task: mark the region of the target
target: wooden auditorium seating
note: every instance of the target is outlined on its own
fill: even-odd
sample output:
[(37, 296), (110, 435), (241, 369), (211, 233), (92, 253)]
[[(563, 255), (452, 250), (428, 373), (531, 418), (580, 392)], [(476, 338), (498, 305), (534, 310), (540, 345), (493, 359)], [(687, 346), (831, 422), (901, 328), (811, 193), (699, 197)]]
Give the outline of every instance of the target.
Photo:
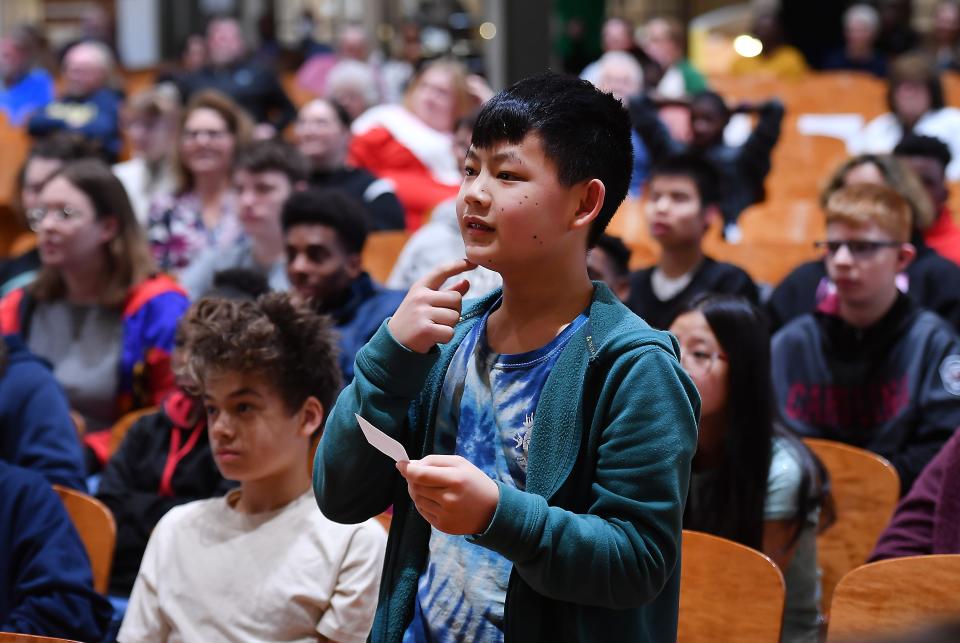
[(362, 254), (362, 264), (364, 268), (377, 283), (385, 283), (403, 247), (410, 235), (404, 231), (377, 231), (369, 234), (366, 240)]
[(56, 484), (52, 486), (58, 494), (71, 518), (90, 559), (95, 590), (104, 595), (108, 590), (116, 537), (116, 523), (110, 510), (100, 501), (86, 494)]
[(827, 615), (836, 585), (849, 571), (865, 563), (883, 530), (890, 521), (899, 499), (900, 484), (897, 472), (885, 458), (868, 451), (830, 440), (805, 438), (804, 442), (819, 458), (829, 472), (836, 517), (836, 522), (818, 536), (818, 562), (821, 569), (822, 611)]
[(831, 616), (827, 634), (827, 642), (874, 640), (879, 637), (895, 635), (944, 620), (960, 620), (960, 594), (957, 590), (957, 580), (960, 576), (960, 554), (906, 557), (881, 561), (858, 567), (843, 577), (837, 586), (832, 601)]
[(735, 542), (700, 532), (683, 530), (682, 541), (680, 599), (677, 642), (682, 643), (694, 643), (724, 641), (749, 641), (753, 643), (775, 643), (779, 642), (786, 587), (781, 572), (772, 560), (760, 552)]

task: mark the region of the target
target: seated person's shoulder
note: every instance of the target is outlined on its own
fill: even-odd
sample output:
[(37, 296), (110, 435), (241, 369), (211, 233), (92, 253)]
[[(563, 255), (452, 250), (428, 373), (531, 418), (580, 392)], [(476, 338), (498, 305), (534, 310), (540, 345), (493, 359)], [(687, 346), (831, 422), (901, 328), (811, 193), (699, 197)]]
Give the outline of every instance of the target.
[(814, 349), (819, 349), (819, 340), (820, 330), (813, 313), (807, 313), (794, 318), (774, 334), (771, 340), (771, 348), (774, 352), (784, 350), (791, 346), (798, 345), (807, 345)]

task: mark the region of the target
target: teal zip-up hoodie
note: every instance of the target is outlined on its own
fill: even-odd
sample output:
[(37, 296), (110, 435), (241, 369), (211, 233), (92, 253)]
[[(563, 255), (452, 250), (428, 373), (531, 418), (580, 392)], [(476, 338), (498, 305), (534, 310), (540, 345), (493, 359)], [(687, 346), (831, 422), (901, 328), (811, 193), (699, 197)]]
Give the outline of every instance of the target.
[[(467, 539), (501, 554), (513, 563), (505, 604), (505, 641), (676, 641), (682, 521), (701, 402), (693, 384), (679, 366), (679, 348), (672, 335), (654, 330), (632, 313), (603, 284), (596, 284), (588, 322), (579, 328), (559, 356), (538, 401), (529, 449), (526, 492), (500, 484), (499, 504), (485, 533)], [(465, 309), (452, 341), (424, 355), (408, 350), (394, 339), (385, 323), (357, 356), (354, 381), (340, 395), (329, 416), (314, 464), (314, 488), (320, 510), (336, 522), (357, 523), (394, 507), (377, 612), (370, 640), (399, 643), (412, 616), (419, 578), (426, 565), (431, 527), (418, 513), (393, 462), (366, 443), (353, 414), (358, 413), (401, 442), (415, 460), (433, 452), (436, 407), (446, 371), (462, 339), (501, 295), (498, 290)]]

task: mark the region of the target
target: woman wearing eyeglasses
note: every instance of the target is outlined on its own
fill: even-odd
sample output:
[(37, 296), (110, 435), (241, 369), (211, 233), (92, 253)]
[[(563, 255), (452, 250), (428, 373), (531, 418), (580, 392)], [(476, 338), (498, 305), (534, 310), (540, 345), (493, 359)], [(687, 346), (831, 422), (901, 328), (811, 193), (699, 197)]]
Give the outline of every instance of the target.
[(813, 454), (787, 429), (774, 422), (775, 410), (770, 374), (769, 334), (763, 313), (743, 298), (727, 295), (707, 294), (696, 297), (669, 327), (681, 346), (681, 364), (694, 381), (701, 396), (701, 421), (683, 527), (725, 537), (768, 554), (784, 573), (787, 591), (782, 641), (817, 641), (821, 620), (818, 606), (820, 591), (817, 563), (816, 535), (821, 511), (830, 512), (826, 471)]
[(232, 173), (236, 150), (249, 140), (252, 127), (250, 119), (236, 103), (219, 92), (208, 90), (195, 95), (184, 111), (181, 119), (178, 152), (179, 189), (173, 194), (160, 197), (151, 204), (148, 216), (147, 231), (151, 249), (160, 269), (172, 273), (179, 273), (203, 250), (210, 248), (229, 248), (243, 234), (237, 215), (236, 197), (232, 185)]
[(20, 334), (32, 351), (49, 361), (73, 408), (85, 417), (89, 433), (84, 439), (102, 461), (106, 459), (110, 427), (120, 416), (134, 409), (155, 405), (175, 386), (169, 364), (177, 320), (190, 304), (182, 290), (168, 277), (154, 275), (154, 263), (123, 186), (103, 162), (89, 159), (67, 163), (42, 185), (37, 206), (28, 212), (29, 225), (37, 234), (42, 265), (34, 282), (9, 294), (0, 303), (0, 329), (5, 334)]

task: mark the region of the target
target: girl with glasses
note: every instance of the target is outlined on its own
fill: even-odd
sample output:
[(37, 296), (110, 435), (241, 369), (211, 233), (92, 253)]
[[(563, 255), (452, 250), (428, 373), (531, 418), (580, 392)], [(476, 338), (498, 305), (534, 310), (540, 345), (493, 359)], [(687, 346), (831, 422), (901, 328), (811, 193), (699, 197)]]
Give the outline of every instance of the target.
[(694, 381), (701, 396), (701, 417), (683, 528), (711, 533), (743, 544), (768, 554), (783, 572), (787, 589), (782, 641), (817, 641), (821, 619), (819, 607), (820, 588), (817, 561), (816, 536), (821, 510), (826, 504), (825, 515), (830, 513), (827, 473), (820, 462), (789, 430), (774, 422), (775, 410), (770, 373), (769, 335), (763, 314), (745, 299), (727, 295), (703, 294), (692, 300), (669, 328), (681, 345), (681, 364)]

